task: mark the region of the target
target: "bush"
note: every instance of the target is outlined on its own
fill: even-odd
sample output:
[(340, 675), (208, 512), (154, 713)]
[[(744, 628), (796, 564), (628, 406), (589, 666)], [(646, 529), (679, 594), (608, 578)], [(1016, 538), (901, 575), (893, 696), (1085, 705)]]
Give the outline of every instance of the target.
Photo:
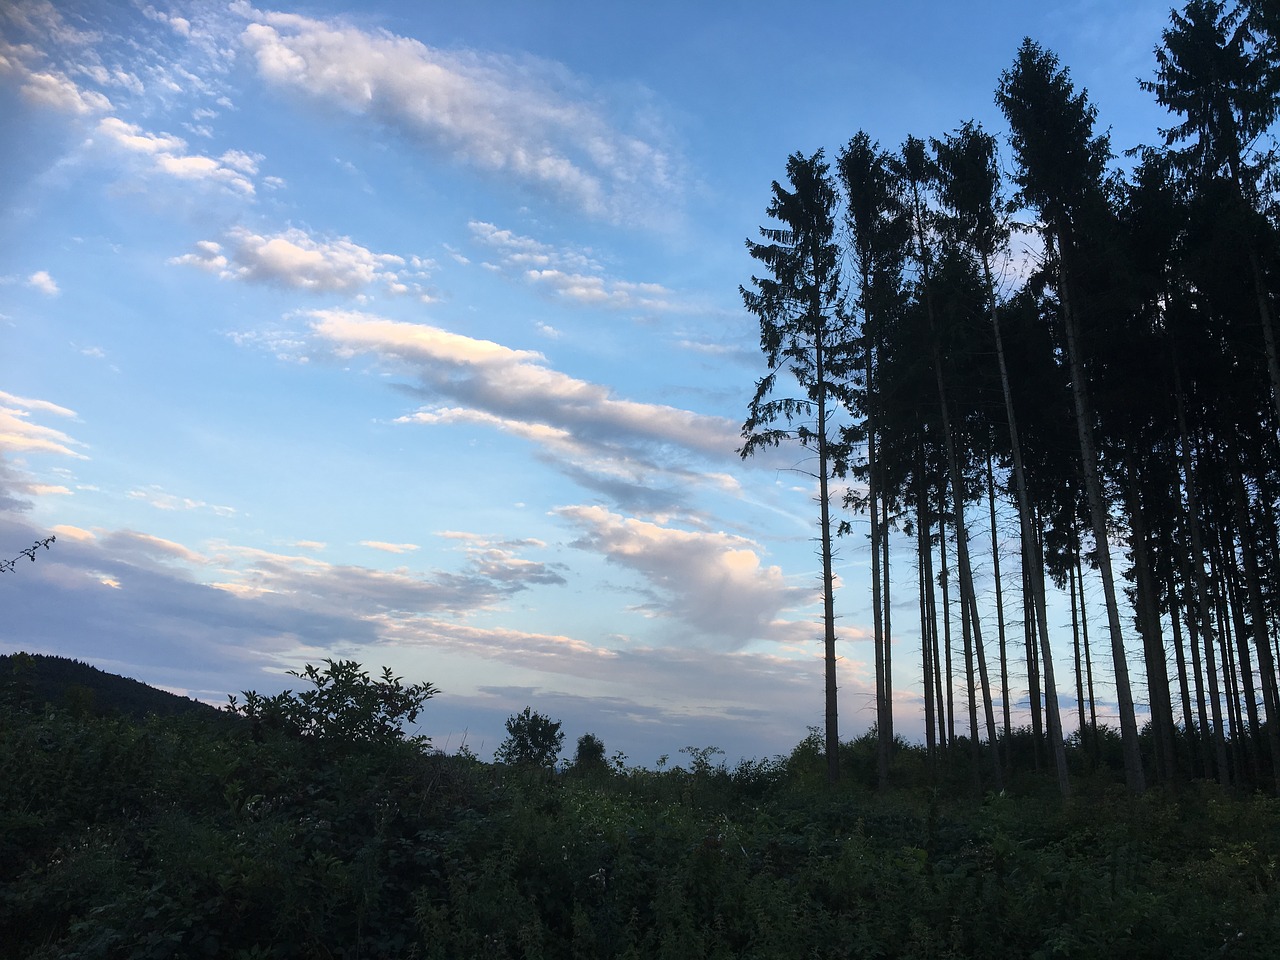
[(323, 671), (309, 663), (301, 673), (290, 671), (291, 675), (310, 682), (314, 688), (295, 695), (290, 689), (272, 697), (264, 697), (253, 691), (245, 691), (243, 705), (231, 695), (227, 709), (253, 720), (255, 739), (260, 739), (268, 730), (279, 730), (331, 744), (386, 744), (405, 741), (421, 746), (430, 746), (426, 736), (405, 737), (404, 724), (415, 722), (423, 705), (438, 692), (433, 685), (425, 682), (407, 686), (387, 667), (383, 667), (381, 678), (375, 681), (356, 661), (337, 661), (326, 659)]

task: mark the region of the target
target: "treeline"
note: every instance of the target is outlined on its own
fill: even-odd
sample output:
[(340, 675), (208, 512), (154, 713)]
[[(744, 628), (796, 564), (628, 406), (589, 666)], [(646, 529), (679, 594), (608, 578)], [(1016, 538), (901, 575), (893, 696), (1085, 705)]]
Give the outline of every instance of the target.
[[(934, 762), (986, 740), (984, 782), (999, 788), (1011, 769), (1000, 747), (1012, 730), (1010, 674), (1025, 663), (1034, 736), (1046, 743), (1064, 795), (1070, 788), (1059, 702), (1074, 699), (1081, 737), (1097, 736), (1100, 678), (1105, 660), (1114, 688), (1128, 787), (1200, 776), (1275, 790), (1280, 783), (1280, 727), (1276, 640), (1280, 623), (1280, 371), (1273, 318), (1280, 270), (1280, 183), (1272, 129), (1280, 108), (1280, 15), (1274, 2), (1195, 0), (1170, 16), (1145, 87), (1170, 113), (1170, 127), (1119, 161), (1089, 99), (1052, 52), (1027, 39), (994, 93), (1008, 125), (1008, 152), (972, 121), (947, 135), (886, 150), (861, 131), (834, 154), (793, 155), (766, 211), (776, 223), (746, 245), (763, 269), (742, 292), (745, 307), (758, 317), (767, 369), (750, 404), (741, 454), (792, 441), (813, 452), (819, 495), (826, 623), (828, 777), (838, 777), (832, 539), (851, 525), (832, 514), (831, 500), (844, 487), (844, 506), (869, 518), (880, 778), (887, 782), (893, 745), (892, 691), (910, 682), (922, 687), (927, 753)], [(920, 647), (907, 666), (894, 663), (889, 537), (895, 532), (915, 541)], [(1020, 563), (1002, 570), (997, 517), (1016, 516)], [(977, 595), (972, 550), (990, 537), (992, 604)], [(1050, 583), (1071, 603), (1071, 634), (1050, 631), (1046, 599)], [(1145, 682), (1154, 752), (1144, 764), (1134, 694)], [(1105, 636), (1089, 635), (1086, 581), (1101, 583)], [(1031, 239), (1028, 263), (1016, 263), (1015, 231)], [(1053, 672), (1066, 647), (1072, 674)], [(1021, 617), (1005, 613), (1021, 597)]]

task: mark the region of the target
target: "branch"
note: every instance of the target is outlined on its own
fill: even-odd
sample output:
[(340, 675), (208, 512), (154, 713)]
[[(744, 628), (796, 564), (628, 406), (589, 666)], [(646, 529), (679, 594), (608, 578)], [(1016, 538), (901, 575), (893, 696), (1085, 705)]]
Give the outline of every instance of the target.
[(0, 573), (13, 572), (18, 561), (24, 556), (34, 562), (38, 549), (42, 547), (47, 550), (57, 537), (51, 536), (35, 541), (32, 546), (22, 550), (16, 558), (0, 561)]

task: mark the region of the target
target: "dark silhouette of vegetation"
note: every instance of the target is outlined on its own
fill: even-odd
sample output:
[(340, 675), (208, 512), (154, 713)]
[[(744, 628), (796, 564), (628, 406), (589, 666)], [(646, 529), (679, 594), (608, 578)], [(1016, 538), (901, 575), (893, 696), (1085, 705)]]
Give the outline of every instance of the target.
[[(527, 707), (520, 713), (509, 717), (505, 723), (507, 736), (495, 751), (495, 760), (500, 763), (531, 768), (551, 768), (557, 763), (564, 738), (560, 723)], [(601, 757), (603, 757), (603, 745), (601, 745)]]
[(46, 538), (36, 540), (33, 545), (20, 551), (18, 556), (11, 559), (0, 560), (0, 574), (15, 571), (18, 561), (25, 557), (34, 563), (37, 553), (43, 547), (46, 551), (56, 540), (56, 536), (52, 535)]
[[(860, 130), (840, 153), (837, 191), (829, 189), (819, 153), (788, 158), (789, 191), (774, 183), (770, 213), (785, 225), (749, 248), (773, 273), (742, 297), (760, 323), (771, 374), (758, 383), (747, 428), (774, 443), (795, 437), (817, 452), (831, 422), (840, 427), (819, 474), (855, 478), (843, 504), (870, 519), (870, 591), (880, 783), (886, 786), (893, 749), (894, 647), (906, 648), (890, 630), (891, 592), (908, 579), (888, 576), (891, 536), (915, 548), (920, 641), (919, 676), (927, 762), (936, 778), (964, 763), (979, 793), (1018, 775), (1018, 763), (1052, 764), (1063, 797), (1073, 790), (1059, 697), (1074, 686), (1079, 745), (1100, 752), (1099, 699), (1114, 703), (1127, 788), (1140, 795), (1150, 783), (1180, 784), (1191, 773), (1280, 793), (1280, 375), (1274, 318), (1280, 298), (1280, 181), (1275, 134), (1280, 112), (1280, 51), (1274, 2), (1189, 0), (1157, 40), (1152, 78), (1140, 84), (1173, 114), (1159, 146), (1139, 145), (1130, 170), (1115, 153), (1096, 106), (1053, 52), (1027, 37), (996, 84), (996, 99), (1008, 124), (1008, 154), (972, 120), (939, 138), (908, 137), (897, 152), (884, 151)], [(801, 380), (802, 397), (761, 405), (786, 363)], [(1013, 749), (1012, 703), (1025, 698), (1032, 752)], [(1070, 626), (1050, 622), (1046, 579), (1070, 608)], [(1014, 218), (1023, 219), (1030, 262), (1015, 267)], [(1090, 619), (1105, 616), (1106, 674)], [(1002, 556), (1002, 532), (1017, 525), (1017, 556)], [(1069, 648), (1074, 675), (1061, 682), (1057, 668)], [(762, 428), (782, 414), (804, 429)], [(830, 666), (825, 690), (828, 715), (835, 712)], [(824, 620), (832, 623), (831, 594), (824, 579)], [(1025, 666), (1018, 664), (1016, 626), (1022, 625)], [(981, 542), (992, 544), (980, 578)], [(1148, 710), (1150, 750), (1140, 727)]]
[(577, 774), (588, 775), (595, 775), (607, 772), (609, 768), (604, 742), (589, 732), (579, 737), (570, 770)]
[[(1066, 746), (1076, 789), (1068, 803), (1057, 797), (1056, 778), (1020, 763), (1006, 793), (971, 797), (967, 744), (958, 744), (956, 765), (940, 779), (931, 774), (924, 749), (897, 739), (891, 756), (890, 789), (879, 788), (877, 731), (840, 744), (842, 780), (828, 785), (823, 733), (816, 729), (788, 755), (727, 765), (716, 747), (685, 747), (686, 765), (656, 770), (608, 767), (592, 776), (525, 776), (518, 768), (436, 753), (407, 738), (377, 739), (337, 752), (322, 738), (174, 716), (134, 720), (15, 700), (0, 703), (0, 956), (4, 960), (130, 957), (359, 958), (440, 957), (548, 958), (889, 956), (894, 957), (1122, 956), (1143, 958), (1266, 957), (1280, 936), (1279, 801), (1201, 781), (1170, 794), (1127, 795), (1120, 736), (1102, 727), (1093, 751), (1072, 737)], [(1022, 729), (1005, 745), (1004, 756), (1019, 757), (1038, 748)]]
[[(796, 153), (787, 160), (788, 188), (775, 181), (766, 214), (782, 226), (759, 228), (764, 243), (746, 240), (748, 252), (768, 270), (768, 276), (751, 278), (752, 288), (739, 287), (745, 307), (760, 320), (760, 344), (769, 372), (758, 381), (742, 431), (744, 442), (738, 453), (743, 457), (792, 441), (814, 456), (817, 466), (808, 472), (818, 481), (819, 536), (824, 612), (825, 719), (830, 782), (838, 780), (838, 725), (833, 556), (829, 480), (847, 473), (847, 440), (837, 427), (839, 410), (852, 404), (855, 355), (841, 286), (838, 244), (835, 239), (837, 193), (821, 150), (810, 157)], [(786, 391), (792, 380), (799, 391), (793, 395)]]
[(436, 694), (436, 689), (430, 682), (406, 685), (385, 666), (380, 678), (375, 680), (357, 662), (326, 659), (323, 670), (308, 663), (302, 672), (290, 671), (290, 675), (307, 681), (313, 686), (299, 693), (288, 690), (266, 698), (253, 691), (245, 691), (243, 704), (233, 694), (229, 699), (228, 710), (251, 720), (255, 736), (262, 737), (266, 731), (277, 730), (333, 746), (384, 744), (402, 741), (429, 747), (429, 737), (406, 735), (405, 725), (415, 722), (425, 702)]
[(47, 705), (57, 707), (73, 707), (80, 712), (103, 716), (121, 716), (140, 722), (150, 716), (195, 715), (216, 721), (223, 715), (216, 708), (196, 700), (160, 690), (133, 679), (112, 674), (80, 661), (62, 657), (21, 653), (0, 656), (0, 687), (10, 699), (38, 710)]

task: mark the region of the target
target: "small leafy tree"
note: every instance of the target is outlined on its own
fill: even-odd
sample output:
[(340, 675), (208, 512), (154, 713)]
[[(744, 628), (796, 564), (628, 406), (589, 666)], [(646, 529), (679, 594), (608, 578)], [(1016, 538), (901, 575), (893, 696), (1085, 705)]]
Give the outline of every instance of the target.
[(505, 724), (508, 735), (495, 752), (495, 760), (505, 764), (549, 768), (555, 764), (564, 740), (561, 724), (527, 707), (520, 713), (509, 717)]
[(429, 682), (407, 685), (387, 667), (383, 667), (381, 677), (373, 680), (358, 662), (326, 659), (324, 670), (308, 663), (302, 672), (289, 671), (291, 675), (309, 681), (313, 687), (298, 694), (288, 690), (271, 697), (264, 697), (253, 691), (244, 691), (245, 702), (241, 704), (234, 695), (229, 698), (228, 710), (252, 719), (257, 737), (265, 730), (276, 729), (330, 744), (387, 744), (403, 741), (429, 747), (430, 739), (424, 736), (405, 737), (404, 724), (414, 722), (426, 701), (438, 692)]

